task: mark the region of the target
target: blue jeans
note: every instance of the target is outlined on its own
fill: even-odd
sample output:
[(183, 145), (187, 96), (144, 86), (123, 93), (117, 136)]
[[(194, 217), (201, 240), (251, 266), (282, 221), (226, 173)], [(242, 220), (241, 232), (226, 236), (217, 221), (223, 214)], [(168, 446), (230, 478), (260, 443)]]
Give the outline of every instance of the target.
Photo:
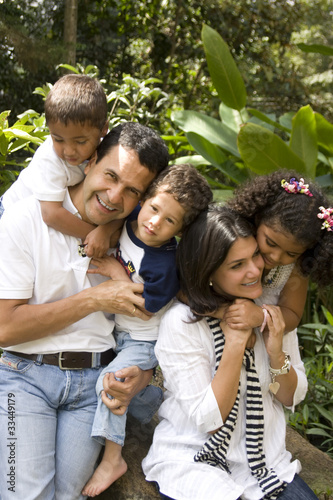
[(31, 361), (4, 352), (0, 363), (0, 500), (76, 500), (86, 498), (81, 495), (81, 490), (92, 474), (101, 449), (101, 444), (91, 437), (91, 430), (97, 404), (95, 388), (97, 380), (102, 368), (62, 371), (58, 367)]
[(282, 493), (278, 496), (278, 500), (318, 500), (318, 498), (305, 482), (296, 474), (292, 482), (288, 484)]
[[(158, 363), (154, 351), (155, 341), (151, 342), (134, 340), (127, 332), (120, 332), (116, 330), (114, 334), (116, 342), (116, 346), (114, 350), (117, 356), (108, 366), (104, 368), (99, 377), (96, 386), (96, 390), (98, 401), (91, 435), (101, 443), (104, 443), (104, 438), (123, 446), (125, 438), (125, 432), (127, 416), (127, 412), (123, 415), (116, 415), (109, 411), (102, 401), (100, 395), (103, 388), (103, 379), (106, 373), (113, 373), (121, 369), (134, 365), (138, 366), (143, 370), (147, 370), (155, 367)], [(148, 423), (162, 402), (163, 394), (160, 388), (153, 386), (149, 386), (145, 389), (143, 394), (140, 393), (134, 404), (130, 404), (128, 410), (131, 414), (143, 423)], [(142, 405), (139, 404), (142, 397)]]
[(101, 445), (91, 438), (90, 434), (96, 406), (95, 384), (101, 369), (94, 369), (63, 371), (55, 366), (40, 364), (5, 353), (0, 364), (0, 482), (1, 500), (16, 499), (21, 500), (51, 500), (58, 499), (65, 500), (82, 499), (81, 490), (91, 475), (100, 452)]
[[(292, 482), (288, 484), (282, 493), (278, 496), (278, 500), (314, 500), (318, 498), (314, 493), (302, 479), (296, 474)], [(171, 498), (161, 493), (160, 492), (160, 497), (164, 500), (175, 500)]]

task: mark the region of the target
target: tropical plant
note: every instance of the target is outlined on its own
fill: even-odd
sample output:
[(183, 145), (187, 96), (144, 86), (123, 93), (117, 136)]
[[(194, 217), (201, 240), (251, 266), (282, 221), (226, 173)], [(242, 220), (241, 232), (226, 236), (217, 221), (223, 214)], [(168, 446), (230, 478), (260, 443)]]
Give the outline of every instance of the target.
[(0, 195), (2, 195), (15, 180), (20, 170), (26, 166), (28, 162), (28, 157), (33, 155), (35, 151), (34, 145), (38, 146), (43, 142), (47, 133), (45, 126), (45, 119), (36, 112), (32, 110), (28, 110), (18, 116), (18, 120), (9, 128), (8, 117), (11, 111), (3, 111), (0, 115)]
[[(78, 74), (85, 74), (98, 79), (105, 90), (106, 95), (110, 110), (109, 114), (110, 128), (123, 121), (139, 121), (159, 130), (161, 117), (163, 115), (163, 122), (167, 123), (166, 116), (168, 112), (169, 96), (157, 84), (161, 83), (159, 79), (151, 78), (142, 81), (124, 74), (122, 84), (114, 84), (111, 90), (105, 78), (99, 78), (99, 69), (93, 65), (85, 67), (79, 64), (73, 66), (66, 64), (61, 64), (56, 67)], [(27, 165), (34, 153), (37, 146), (44, 141), (48, 133), (44, 115), (32, 110), (28, 110), (17, 117), (17, 121), (10, 127), (7, 121), (11, 111), (3, 111), (0, 115), (0, 179), (1, 183), (0, 194), (1, 196), (15, 180), (20, 171)], [(49, 82), (42, 86), (36, 87), (33, 93), (45, 99), (52, 86)], [(172, 136), (173, 146), (169, 145), (174, 152), (177, 143), (181, 144), (182, 139)]]
[(309, 385), (306, 397), (302, 403), (297, 407), (297, 411), (288, 415), (290, 424), (309, 439), (315, 445), (320, 447), (333, 457), (333, 337), (333, 315), (322, 305), (322, 314), (325, 320), (321, 324), (318, 312), (314, 310), (313, 319), (313, 323), (305, 324), (298, 328), (300, 343), (303, 349), (303, 360), (305, 367)]
[(227, 45), (219, 34), (205, 24), (202, 29), (202, 36), (209, 72), (220, 101), (218, 119), (196, 111), (187, 110), (174, 112), (171, 119), (184, 132), (189, 143), (195, 151), (215, 168), (222, 176), (221, 188), (232, 189), (252, 174), (265, 174), (281, 168), (289, 168), (315, 179), (324, 187), (333, 187), (333, 125), (308, 105), (302, 107), (296, 112), (287, 112), (278, 118), (273, 114), (266, 114), (253, 108), (246, 108), (247, 95), (245, 84)]
[(167, 106), (169, 102), (169, 95), (159, 87), (153, 84), (160, 84), (163, 82), (156, 78), (149, 78), (142, 81), (124, 73), (121, 85), (115, 85), (116, 88), (107, 96), (108, 103), (112, 103), (110, 114), (110, 124), (114, 126), (122, 121), (139, 121), (143, 124), (157, 127), (160, 123), (158, 118), (160, 114)]

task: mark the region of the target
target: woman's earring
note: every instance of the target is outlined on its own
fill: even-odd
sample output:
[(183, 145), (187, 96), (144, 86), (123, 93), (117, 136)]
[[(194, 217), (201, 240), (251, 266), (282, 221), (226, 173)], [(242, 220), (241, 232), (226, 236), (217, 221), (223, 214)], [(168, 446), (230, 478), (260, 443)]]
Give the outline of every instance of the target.
[(210, 279), (209, 286), (213, 286), (213, 283)]

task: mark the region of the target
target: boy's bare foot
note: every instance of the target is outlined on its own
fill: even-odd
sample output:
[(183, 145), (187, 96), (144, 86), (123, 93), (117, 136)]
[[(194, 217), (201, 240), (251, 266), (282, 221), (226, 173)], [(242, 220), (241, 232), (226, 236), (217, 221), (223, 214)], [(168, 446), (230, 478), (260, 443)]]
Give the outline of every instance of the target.
[(104, 455), (103, 459), (95, 471), (93, 475), (83, 488), (82, 493), (83, 495), (87, 495), (90, 497), (94, 497), (100, 494), (127, 471), (127, 465), (124, 459), (120, 456), (119, 460), (115, 463), (114, 461), (108, 461)]

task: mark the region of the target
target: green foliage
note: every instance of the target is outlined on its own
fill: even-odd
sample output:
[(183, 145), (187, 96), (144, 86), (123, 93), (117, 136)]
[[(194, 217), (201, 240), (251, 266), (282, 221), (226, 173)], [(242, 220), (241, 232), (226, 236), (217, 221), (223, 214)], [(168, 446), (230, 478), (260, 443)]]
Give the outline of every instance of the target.
[(333, 47), (330, 47), (319, 44), (310, 44), (300, 43), (296, 45), (303, 51), (309, 53), (318, 53), (320, 54), (332, 56), (333, 54)]
[(245, 107), (246, 101), (246, 94), (245, 85), (234, 60), (231, 55), (228, 46), (220, 37), (216, 31), (204, 24), (202, 31), (202, 36), (209, 72), (221, 101), (231, 108), (240, 111)]
[[(95, 65), (109, 82), (121, 84), (123, 73), (143, 81), (152, 77), (162, 80), (162, 90), (172, 96), (171, 106), (205, 112), (212, 109), (213, 117), (217, 116), (216, 99), (207, 70), (201, 35), (202, 21), (219, 32), (229, 47), (246, 84), (248, 105), (269, 112), (283, 109), (287, 111), (297, 109), (305, 100), (315, 110), (323, 113), (330, 120), (333, 115), (329, 60), (320, 54), (306, 53), (297, 48), (298, 43), (330, 45), (332, 17), (330, 0), (294, 0), (290, 3), (283, 0), (241, 0), (211, 0), (207, 3), (200, 0), (103, 0), (79, 2), (76, 49), (77, 61), (83, 66)], [(0, 81), (2, 109), (12, 109), (11, 119), (31, 107), (41, 113), (43, 104), (32, 92), (42, 81), (55, 82), (61, 73), (55, 69), (59, 62), (70, 62), (65, 59), (66, 52), (63, 41), (65, 8), (63, 1), (45, 0), (34, 2), (27, 0), (7, 0), (0, 3)], [(324, 86), (316, 81), (327, 71), (327, 80)], [(167, 132), (163, 125), (161, 132)]]
[[(32, 156), (35, 150), (34, 145), (39, 146), (43, 141), (47, 133), (45, 126), (45, 119), (36, 112), (32, 110), (28, 110), (19, 116), (17, 121), (10, 128), (8, 124), (8, 117), (11, 111), (3, 111), (0, 115), (0, 179), (1, 183), (0, 192), (1, 196), (15, 180), (19, 172), (27, 163), (26, 156), (30, 154)], [(19, 154), (25, 152), (25, 156)]]
[(161, 84), (161, 80), (154, 78), (145, 79), (141, 81), (138, 79), (125, 74), (120, 85), (115, 85), (116, 89), (111, 92), (107, 97), (107, 101), (112, 104), (110, 115), (110, 124), (113, 126), (123, 121), (140, 121), (143, 125), (159, 126), (159, 114), (164, 112), (169, 103), (169, 97), (167, 93), (162, 91), (160, 87), (154, 85)]
[[(110, 110), (110, 128), (124, 121), (139, 121), (144, 124), (149, 125), (159, 130), (161, 116), (166, 115), (170, 97), (156, 85), (162, 82), (154, 77), (141, 81), (128, 75), (124, 75), (122, 83), (118, 85), (113, 85), (113, 91), (109, 89), (105, 79), (99, 79), (100, 83), (104, 86)], [(4, 193), (16, 179), (19, 173), (28, 163), (35, 151), (36, 147), (44, 141), (48, 133), (44, 115), (32, 110), (28, 110), (18, 116), (17, 121), (10, 127), (8, 123), (9, 111), (3, 111), (0, 115), (0, 196)], [(94, 78), (99, 78), (99, 69), (93, 65), (84, 67), (78, 63), (75, 67), (61, 63), (58, 67), (77, 74), (87, 74)], [(44, 101), (53, 84), (47, 83), (42, 86), (36, 87), (34, 94), (39, 95)], [(170, 147), (173, 152), (181, 147), (182, 142), (186, 138), (172, 136), (172, 146), (170, 140)]]
[[(254, 173), (265, 174), (281, 168), (294, 169), (324, 185), (333, 188), (333, 126), (319, 113), (315, 113), (310, 105), (302, 106), (297, 112), (284, 114), (278, 119), (273, 115), (267, 115), (252, 108), (244, 108), (246, 101), (245, 85), (228, 48), (221, 36), (214, 30), (204, 25), (202, 29), (202, 38), (210, 74), (215, 88), (222, 102), (220, 106), (220, 120), (194, 111), (175, 111), (172, 116), (174, 123), (185, 133), (189, 143), (201, 156), (223, 174), (224, 184), (236, 185)], [(230, 182), (224, 182), (227, 177)]]
[(324, 320), (321, 324), (318, 313), (315, 311), (313, 315), (313, 323), (308, 323), (303, 325), (298, 330), (300, 343), (304, 351), (303, 358), (309, 385), (306, 397), (294, 413), (289, 413), (289, 423), (297, 430), (310, 440), (314, 445), (319, 446), (331, 456), (333, 457), (333, 316), (323, 305), (321, 308)]

